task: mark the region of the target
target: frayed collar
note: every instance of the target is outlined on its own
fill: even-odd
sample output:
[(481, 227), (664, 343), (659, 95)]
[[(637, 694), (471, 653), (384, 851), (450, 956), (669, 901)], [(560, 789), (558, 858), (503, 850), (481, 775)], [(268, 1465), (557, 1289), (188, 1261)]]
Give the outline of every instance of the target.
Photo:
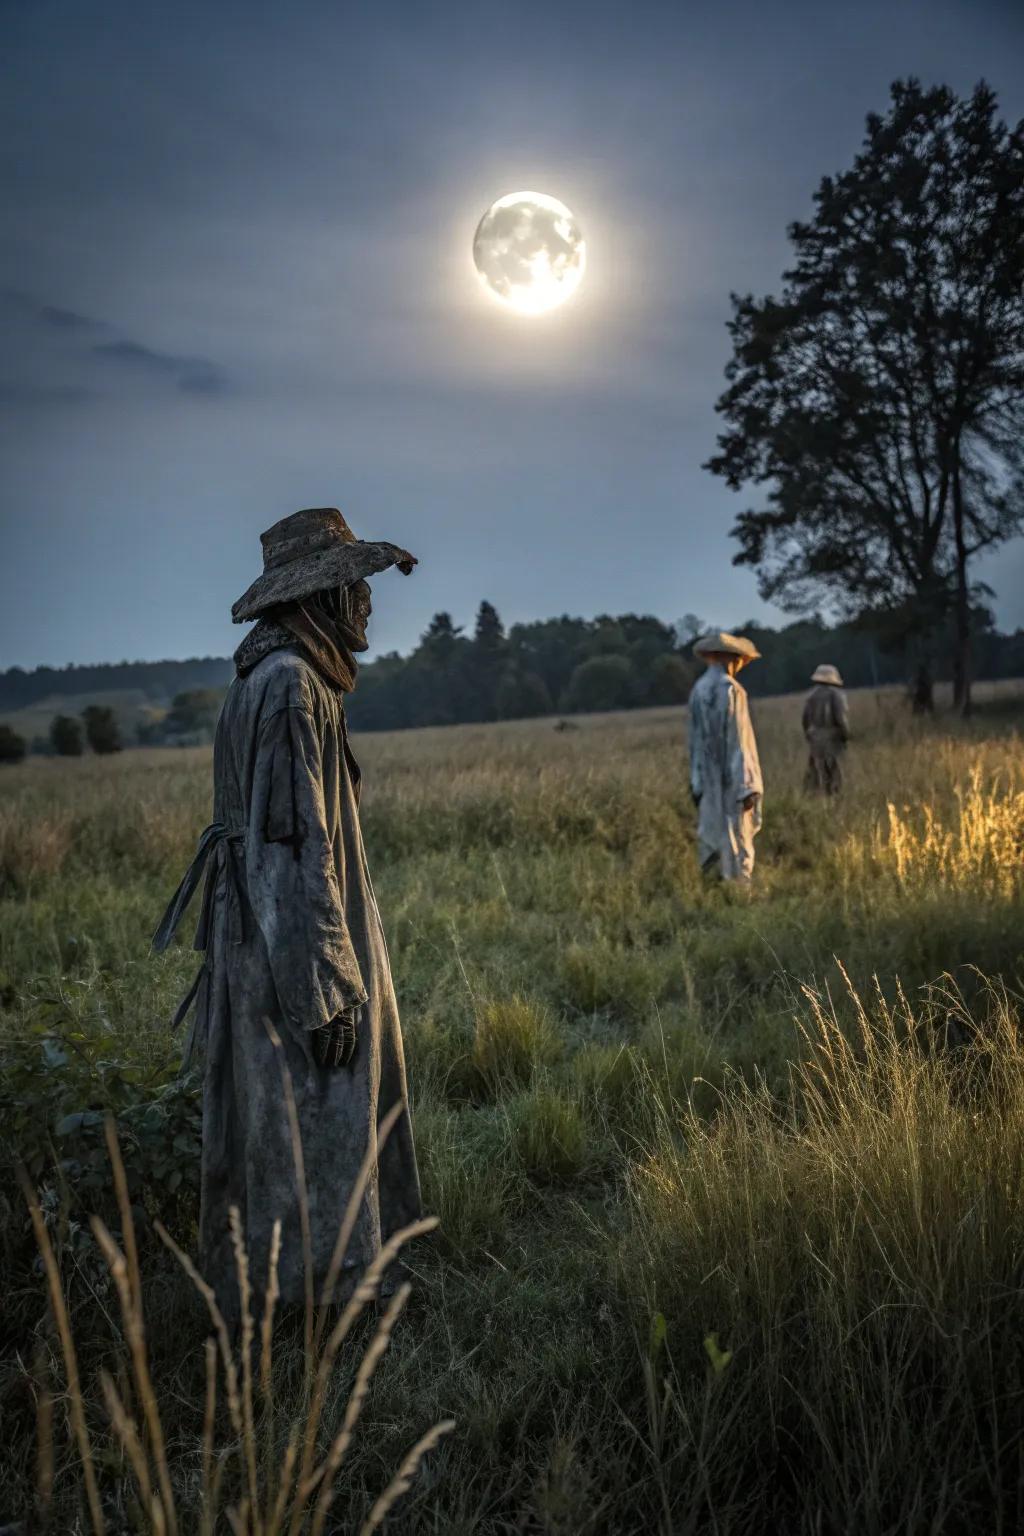
[(238, 676), (245, 677), (267, 655), (278, 649), (297, 646), (296, 637), (281, 625), (269, 620), (259, 620), (244, 638), (234, 654), (234, 662)]

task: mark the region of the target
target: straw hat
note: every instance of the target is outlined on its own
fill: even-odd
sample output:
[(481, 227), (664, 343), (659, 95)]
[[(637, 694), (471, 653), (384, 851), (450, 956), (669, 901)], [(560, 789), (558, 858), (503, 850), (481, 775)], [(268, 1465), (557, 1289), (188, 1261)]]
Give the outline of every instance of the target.
[(744, 637), (721, 631), (712, 631), (700, 637), (693, 645), (694, 655), (701, 656), (717, 653), (735, 655), (751, 661), (760, 658), (761, 654), (752, 643)]
[(232, 620), (239, 623), (256, 617), (276, 605), (306, 597), (326, 588), (345, 586), (395, 565), (407, 575), (418, 561), (410, 553), (390, 543), (357, 540), (339, 510), (332, 508), (305, 509), (283, 518), (261, 535), (265, 569), (232, 608)]
[(811, 682), (826, 684), (838, 687), (843, 687), (843, 680), (837, 668), (830, 664), (820, 664), (811, 676)]

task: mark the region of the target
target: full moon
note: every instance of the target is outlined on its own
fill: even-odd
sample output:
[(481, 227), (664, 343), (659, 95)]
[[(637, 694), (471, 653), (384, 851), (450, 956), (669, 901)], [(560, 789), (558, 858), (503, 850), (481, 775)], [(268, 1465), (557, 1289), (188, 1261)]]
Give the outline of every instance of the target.
[(490, 207), (478, 225), (473, 244), (474, 261), (482, 284), (503, 304), (524, 314), (538, 314), (562, 304), (578, 287), (585, 271), (586, 248), (580, 227), (570, 210), (556, 198), (525, 190), (502, 197)]

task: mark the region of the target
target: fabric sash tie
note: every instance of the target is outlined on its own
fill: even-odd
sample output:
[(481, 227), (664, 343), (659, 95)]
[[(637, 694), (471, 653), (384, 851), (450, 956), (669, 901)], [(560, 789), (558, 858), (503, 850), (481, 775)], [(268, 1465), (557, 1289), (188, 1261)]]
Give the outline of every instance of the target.
[[(245, 829), (231, 829), (224, 822), (215, 821), (201, 833), (195, 856), (170, 902), (153, 936), (151, 949), (159, 954), (169, 947), (205, 872), (206, 876), (199, 919), (193, 944), (194, 950), (205, 952), (205, 958), (188, 992), (176, 1012), (172, 1027), (177, 1029), (186, 1018), (204, 978), (213, 972), (213, 909), (217, 888), (223, 876), (228, 894), (228, 927), (232, 943), (242, 943), (245, 937), (245, 903), (244, 880), (238, 859), (244, 856)], [(196, 1041), (196, 1021), (194, 1021), (185, 1048), (182, 1065), (183, 1071), (189, 1066)], [(206, 870), (211, 856), (215, 863)]]

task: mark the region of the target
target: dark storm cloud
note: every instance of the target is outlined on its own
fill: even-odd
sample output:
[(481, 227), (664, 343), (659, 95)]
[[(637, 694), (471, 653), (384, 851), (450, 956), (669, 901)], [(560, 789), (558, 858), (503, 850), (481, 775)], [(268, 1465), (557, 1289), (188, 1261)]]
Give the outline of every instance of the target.
[[(0, 258), (0, 326), (1, 611), (17, 640), (0, 650), (0, 663), (227, 651), (238, 639), (226, 615), (259, 564), (258, 532), (296, 506), (339, 503), (366, 536), (391, 538), (423, 556), (414, 582), (381, 586), (374, 645), (407, 647), (441, 607), (465, 621), (484, 595), (509, 619), (636, 608), (672, 619), (691, 609), (727, 627), (764, 609), (751, 573), (733, 568), (729, 529), (742, 502), (699, 468), (715, 447), (714, 401), (723, 386), (729, 291), (778, 292), (790, 219), (807, 217), (819, 178), (850, 164), (869, 110), (884, 110), (891, 80), (911, 73), (965, 90), (989, 76), (1010, 118), (1024, 112), (1024, 20), (1003, 0), (720, 0), (713, 6), (591, 0), (355, 5), (182, 0), (171, 9), (125, 0), (40, 0), (0, 11), (5, 87), (0, 100), (0, 177), (7, 220)], [(510, 316), (481, 289), (472, 264), (473, 229), (495, 199), (524, 186), (558, 197), (575, 213), (587, 242), (587, 276), (571, 304), (536, 322)], [(989, 572), (1003, 622), (1024, 621), (1024, 582), (1018, 544)], [(37, 600), (58, 586), (58, 608)]]

